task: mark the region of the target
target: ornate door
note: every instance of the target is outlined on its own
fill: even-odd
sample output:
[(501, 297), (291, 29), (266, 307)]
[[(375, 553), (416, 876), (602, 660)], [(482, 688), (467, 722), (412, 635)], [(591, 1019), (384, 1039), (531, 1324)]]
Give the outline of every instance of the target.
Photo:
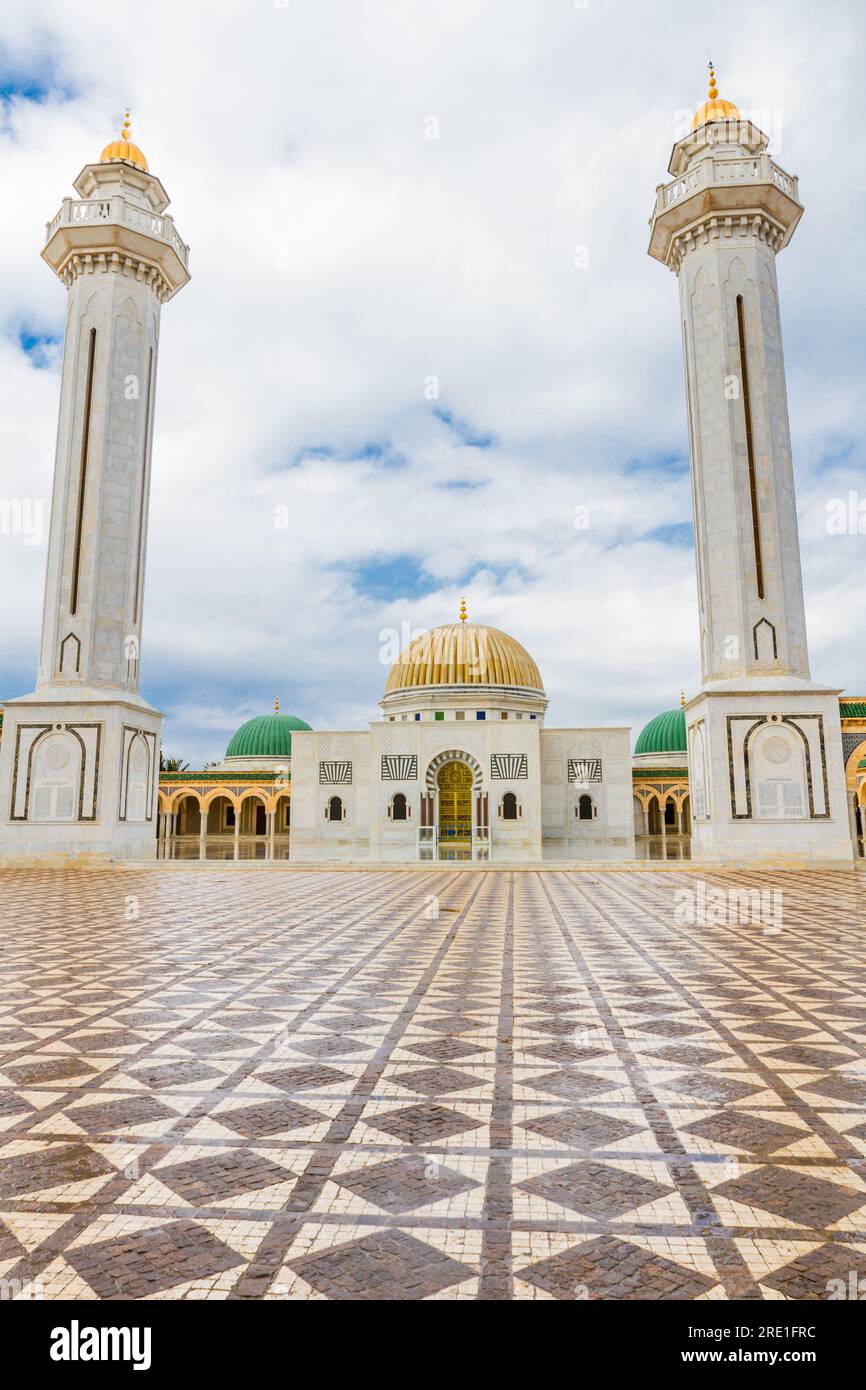
[(439, 796), (439, 840), (452, 844), (461, 843), (470, 844), (472, 837), (472, 799), (473, 775), (466, 763), (454, 761), (443, 765), (438, 774), (437, 781)]

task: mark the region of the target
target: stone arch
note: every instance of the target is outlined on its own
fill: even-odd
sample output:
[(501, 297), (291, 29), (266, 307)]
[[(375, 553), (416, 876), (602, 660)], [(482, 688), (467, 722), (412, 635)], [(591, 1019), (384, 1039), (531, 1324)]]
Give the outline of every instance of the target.
[(864, 734), (863, 740), (853, 748), (845, 763), (845, 772), (846, 786), (852, 789), (857, 788), (859, 780), (858, 775), (858, 766), (860, 761), (866, 758), (866, 734)]
[(263, 835), (267, 833), (267, 816), (269, 811), (268, 796), (264, 790), (254, 787), (245, 789), (237, 798), (236, 811), (239, 821), (241, 835)]
[(290, 832), (291, 818), (291, 796), (286, 790), (275, 793), (273, 800), (273, 811), (275, 818), (275, 833), (280, 834), (286, 834)]
[[(233, 834), (239, 811), (239, 799), (225, 788), (217, 788), (201, 799), (201, 815), (207, 818), (207, 835)], [(232, 816), (226, 817), (227, 823), (222, 825), (222, 816), (216, 811), (221, 802), (226, 802)]]
[(181, 799), (187, 796), (192, 796), (201, 807), (202, 801), (202, 796), (195, 788), (183, 786), (180, 786), (165, 792), (160, 791), (160, 796), (165, 798), (165, 804), (164, 809), (168, 811), (175, 811)]
[(437, 778), (439, 770), (447, 763), (454, 761), (462, 762), (468, 766), (473, 776), (473, 792), (479, 793), (482, 789), (483, 775), (481, 766), (473, 756), (465, 751), (452, 749), (437, 754), (428, 765), (425, 776), (426, 787), (429, 794), (435, 795), (437, 788)]
[(126, 754), (125, 821), (139, 823), (147, 821), (148, 815), (149, 790), (151, 778), (151, 749), (143, 735), (139, 731), (130, 741)]
[(61, 725), (56, 725), (42, 732), (34, 742), (30, 753), (28, 773), (28, 807), (27, 818), (32, 821), (75, 821), (81, 818), (81, 787), (85, 753), (83, 741), (76, 732)]
[(226, 785), (220, 785), (209, 789), (208, 791), (201, 794), (202, 806), (209, 808), (218, 799), (222, 797), (226, 799), (231, 803), (233, 807), (237, 808), (239, 798)]
[[(763, 719), (755, 722), (745, 737), (745, 753), (751, 814), (753, 818), (807, 819), (814, 814), (812, 790), (808, 782), (809, 752), (806, 736), (800, 727), (786, 718), (780, 721)], [(771, 785), (776, 782), (775, 788), (774, 811), (770, 804)], [(795, 787), (799, 792), (798, 805), (794, 794)], [(780, 775), (775, 779), (771, 774), (778, 769)]]
[(756, 661), (761, 661), (768, 663), (778, 660), (778, 652), (777, 635), (775, 625), (765, 617), (761, 617), (754, 625), (752, 631), (754, 656)]
[(202, 801), (198, 793), (191, 789), (182, 789), (179, 795), (172, 799), (169, 809), (176, 818), (175, 835), (191, 835), (200, 833), (202, 810)]

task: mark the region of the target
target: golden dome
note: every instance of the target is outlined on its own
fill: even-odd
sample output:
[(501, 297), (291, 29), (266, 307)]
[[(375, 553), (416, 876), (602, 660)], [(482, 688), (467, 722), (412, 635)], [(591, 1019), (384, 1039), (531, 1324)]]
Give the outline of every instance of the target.
[(130, 112), (126, 111), (121, 131), (120, 138), (109, 143), (103, 150), (100, 156), (100, 163), (124, 160), (132, 163), (144, 171), (148, 171), (147, 160), (139, 147), (130, 141)]
[(701, 125), (715, 121), (722, 121), (740, 118), (739, 110), (735, 104), (719, 97), (713, 64), (709, 63), (709, 81), (708, 98), (698, 110), (695, 115), (692, 122), (692, 131), (698, 129)]
[(463, 617), (459, 622), (430, 629), (413, 640), (390, 669), (385, 689), (385, 695), (402, 689), (447, 685), (495, 685), (543, 691), (541, 675), (535, 663), (519, 642), (496, 628), (469, 623)]

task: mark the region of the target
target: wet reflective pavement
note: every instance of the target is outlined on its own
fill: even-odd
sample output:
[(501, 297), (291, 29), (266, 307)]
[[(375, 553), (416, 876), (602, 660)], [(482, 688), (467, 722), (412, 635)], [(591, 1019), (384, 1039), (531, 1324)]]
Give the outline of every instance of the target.
[(176, 866), (132, 870), (0, 872), (3, 965), (0, 987), (0, 1278), (7, 1293), (50, 1298), (821, 1299), (866, 1273), (866, 903), (864, 873), (700, 873), (695, 867), (597, 872), (419, 869), (406, 873)]

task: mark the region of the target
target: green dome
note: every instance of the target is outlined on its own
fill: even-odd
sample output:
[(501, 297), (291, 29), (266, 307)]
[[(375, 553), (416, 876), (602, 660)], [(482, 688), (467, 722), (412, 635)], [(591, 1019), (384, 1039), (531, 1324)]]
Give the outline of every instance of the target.
[(311, 726), (301, 719), (291, 715), (274, 713), (253, 718), (242, 725), (232, 737), (226, 751), (226, 757), (291, 757), (292, 731), (311, 731)]
[(635, 756), (644, 754), (681, 753), (685, 754), (687, 750), (685, 716), (685, 711), (682, 706), (655, 716), (642, 730), (637, 740), (634, 752)]

